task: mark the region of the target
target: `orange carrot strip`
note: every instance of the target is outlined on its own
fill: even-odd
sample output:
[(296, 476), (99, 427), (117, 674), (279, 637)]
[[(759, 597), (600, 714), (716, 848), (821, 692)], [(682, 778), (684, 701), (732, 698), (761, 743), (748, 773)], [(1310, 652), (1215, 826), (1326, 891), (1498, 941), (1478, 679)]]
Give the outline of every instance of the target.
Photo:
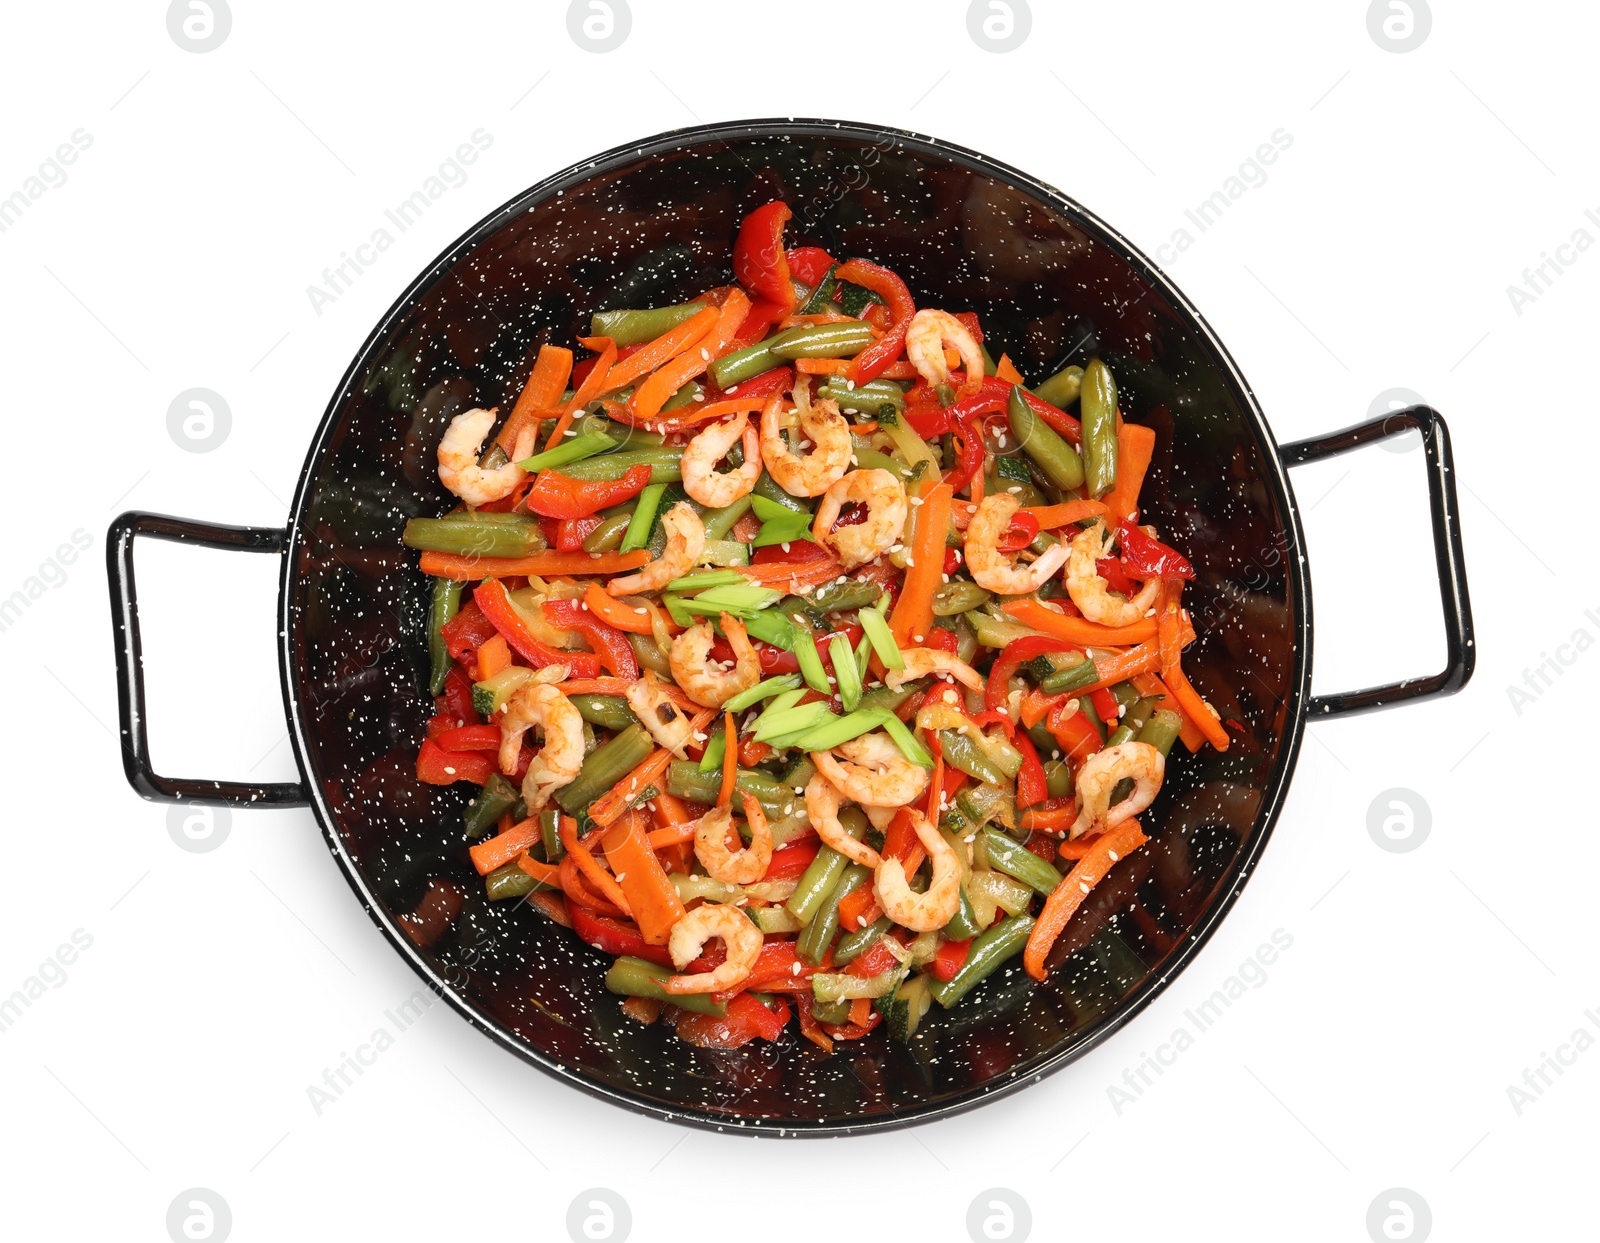
[(528, 853), (524, 852), (517, 860), (519, 867), (539, 882), (555, 888), (560, 888), (559, 867), (533, 859)]
[(1029, 810), (1022, 813), (1021, 822), (1022, 827), (1034, 831), (1054, 831), (1068, 827), (1076, 820), (1077, 809), (1075, 802), (1066, 806), (1054, 808)]
[(760, 409), (766, 403), (767, 397), (734, 397), (710, 402), (693, 402), (685, 406), (647, 418), (640, 416), (636, 417), (624, 406), (615, 407), (609, 414), (613, 421), (626, 426), (640, 426), (667, 433), (689, 430), (702, 424), (734, 414), (747, 413)]
[(1181, 705), (1159, 676), (1152, 673), (1138, 675), (1131, 679), (1135, 688), (1141, 696), (1158, 696), (1164, 701), (1156, 706), (1178, 713), (1181, 719), (1180, 738), (1191, 753), (1196, 752), (1205, 741), (1205, 737), (1193, 720), (1183, 709)]
[(509, 646), (503, 636), (497, 633), (477, 649), (476, 657), (480, 681), (488, 679), (508, 667), (512, 662)]
[(1157, 636), (1156, 619), (1142, 619), (1128, 626), (1118, 627), (1104, 626), (1081, 617), (1067, 617), (1037, 600), (1019, 598), (1003, 605), (1004, 610), (1031, 628), (1076, 645), (1106, 647), (1143, 643)]
[(620, 697), (625, 695), (631, 684), (626, 679), (611, 677), (601, 677), (590, 679), (576, 679), (556, 684), (559, 690), (568, 695), (581, 694), (589, 694)]
[(928, 634), (933, 622), (932, 604), (934, 593), (942, 583), (945, 541), (949, 526), (953, 493), (949, 485), (942, 482), (926, 490), (917, 509), (913, 545), (900, 596), (889, 618), (891, 632), (897, 643), (905, 647)]
[(568, 853), (585, 881), (610, 903), (631, 917), (633, 911), (626, 894), (611, 873), (601, 866), (578, 836), (576, 819), (563, 816), (559, 822), (559, 833)]
[(1047, 898), (1027, 941), (1024, 953), (1024, 966), (1030, 976), (1041, 981), (1046, 978), (1045, 961), (1049, 951), (1087, 895), (1105, 876), (1118, 860), (1130, 854), (1147, 841), (1137, 820), (1130, 819), (1096, 837), (1092, 846)]
[(694, 377), (703, 373), (711, 362), (727, 350), (750, 311), (750, 301), (743, 291), (735, 288), (725, 298), (713, 326), (689, 348), (661, 365), (638, 386), (628, 404), (635, 417), (648, 418), (659, 413), (665, 402)]
[(613, 367), (607, 377), (601, 394), (612, 392), (638, 380), (700, 342), (718, 321), (721, 312), (718, 307), (708, 306), (690, 318), (652, 341)]
[(869, 998), (854, 998), (851, 1003), (849, 1013), (850, 1023), (857, 1027), (864, 1027), (870, 1018), (871, 1002)]
[(573, 352), (567, 348), (546, 344), (541, 346), (535, 364), (511, 414), (496, 438), (496, 442), (509, 456), (514, 450), (517, 439), (525, 428), (554, 413), (570, 376), (573, 364)]
[(563, 406), (551, 435), (545, 446), (547, 452), (560, 443), (574, 419), (576, 412), (608, 391), (609, 376), (614, 369), (618, 351), (614, 341), (608, 337), (579, 338), (584, 347), (599, 353), (599, 357), (569, 401)]
[(558, 877), (566, 898), (571, 902), (601, 914), (624, 918), (627, 914), (589, 886), (579, 868), (576, 856), (569, 852), (563, 856), (558, 869)]
[(1023, 378), (1007, 355), (1003, 353), (996, 366), (996, 378), (1015, 385), (1025, 385)]
[(870, 885), (862, 885), (840, 900), (838, 908), (840, 928), (847, 932), (856, 931), (868, 922), (862, 918), (870, 908), (877, 904)]
[(484, 875), (513, 860), (538, 841), (541, 835), (537, 817), (531, 817), (492, 838), (474, 844), (469, 851), (473, 863), (480, 875)]
[(842, 358), (798, 358), (793, 365), (798, 373), (812, 375), (842, 375), (847, 370), (850, 360)]
[(665, 945), (672, 926), (685, 914), (684, 907), (671, 880), (658, 861), (644, 831), (646, 816), (641, 812), (635, 811), (622, 816), (600, 839), (617, 883), (627, 898), (644, 939), (648, 944)]
[[(670, 751), (659, 747), (590, 807), (590, 817), (598, 827), (608, 827), (620, 817), (632, 801), (649, 786), (664, 784), (661, 779), (672, 756)], [(702, 709), (691, 720), (691, 731), (698, 734), (716, 714), (715, 709)]]
[(1077, 500), (1054, 505), (1025, 508), (1021, 512), (1028, 514), (1036, 520), (1041, 530), (1055, 530), (1089, 518), (1106, 514), (1107, 508), (1103, 502), (1089, 500)]
[(612, 575), (636, 569), (647, 563), (651, 558), (645, 549), (632, 552), (603, 554), (546, 552), (516, 558), (462, 556), (433, 552), (422, 552), (420, 567), (422, 574), (467, 582), (472, 582), (491, 577), (544, 576), (561, 574)]
[(1116, 479), (1113, 489), (1102, 498), (1108, 510), (1108, 524), (1113, 525), (1132, 515), (1137, 509), (1139, 492), (1153, 455), (1157, 436), (1153, 429), (1132, 423), (1120, 423), (1118, 431), (1118, 450)]
[(843, 565), (831, 556), (803, 563), (781, 563), (777, 562), (760, 565), (732, 567), (755, 584), (769, 586), (818, 586), (837, 577), (845, 571)]
[(528, 902), (557, 924), (570, 929), (572, 925), (565, 898), (562, 894), (536, 890), (528, 896)]
[(730, 807), (737, 775), (738, 749), (738, 736), (733, 713), (728, 711), (725, 715), (725, 733), (726, 743), (724, 755), (722, 779), (717, 805), (719, 807)]
[(596, 617), (617, 629), (643, 635), (653, 635), (653, 629), (648, 609), (638, 609), (608, 594), (598, 582), (590, 582), (583, 597), (584, 602)]
[(654, 819), (659, 826), (679, 826), (692, 823), (697, 817), (692, 815), (685, 801), (668, 793), (661, 792), (651, 802)]
[(1175, 699), (1182, 709), (1194, 722), (1208, 741), (1220, 752), (1226, 751), (1229, 744), (1229, 736), (1215, 710), (1205, 702), (1189, 682), (1179, 663), (1164, 671), (1164, 678)]
[(691, 821), (681, 824), (673, 824), (652, 830), (648, 835), (648, 841), (652, 850), (658, 851), (668, 847), (680, 845), (694, 840), (697, 829), (697, 821)]

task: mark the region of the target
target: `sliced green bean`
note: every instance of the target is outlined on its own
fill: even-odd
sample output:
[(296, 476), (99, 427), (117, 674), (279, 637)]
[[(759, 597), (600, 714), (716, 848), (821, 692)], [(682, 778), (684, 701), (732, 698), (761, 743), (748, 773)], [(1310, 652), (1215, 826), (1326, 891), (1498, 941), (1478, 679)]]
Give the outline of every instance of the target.
[(520, 800), (520, 795), (516, 787), (502, 775), (495, 773), (474, 798), (469, 801), (462, 812), (467, 836), (473, 838), (480, 837), (496, 824), (502, 815), (513, 809)]
[[(740, 768), (736, 770), (736, 789), (748, 793), (760, 803), (766, 815), (773, 820), (788, 816), (801, 798), (790, 787), (759, 771)], [(699, 773), (697, 761), (676, 759), (669, 764), (667, 774), (667, 791), (675, 797), (709, 805), (716, 803), (720, 791), (721, 772)]]
[(430, 602), (428, 640), (430, 661), (429, 692), (434, 695), (441, 694), (453, 662), (440, 629), (455, 616), (459, 609), (464, 587), (463, 583), (444, 578), (434, 578)]
[(1062, 877), (1059, 871), (1036, 854), (1009, 838), (987, 828), (980, 836), (978, 848), (987, 852), (986, 856), (991, 866), (1022, 882), (1046, 897), (1060, 884)]
[(1085, 370), (1080, 403), (1084, 473), (1087, 494), (1092, 499), (1102, 496), (1115, 486), (1117, 472), (1117, 434), (1116, 430), (1117, 390), (1110, 370), (1100, 359), (1094, 359)]
[(974, 939), (965, 962), (949, 982), (934, 982), (931, 987), (932, 994), (942, 1007), (949, 1008), (955, 1005), (974, 987), (992, 974), (1007, 961), (1024, 949), (1035, 922), (1033, 916), (1022, 914), (1007, 917), (989, 928)]
[[(827, 846), (823, 846), (802, 876), (795, 891), (786, 903), (789, 910), (803, 922), (809, 923), (818, 913), (850, 863), (845, 856)], [(867, 822), (864, 816), (847, 818), (841, 815), (840, 822), (846, 832), (858, 840), (865, 834)]]
[(704, 386), (695, 380), (690, 380), (680, 387), (675, 394), (662, 405), (662, 413), (682, 408), (695, 402), (698, 397), (703, 400)]
[(1061, 409), (1065, 409), (1079, 398), (1084, 373), (1084, 369), (1076, 365), (1070, 365), (1035, 387), (1032, 392), (1042, 400)]
[(1022, 449), (1038, 466), (1050, 483), (1063, 491), (1082, 487), (1085, 481), (1084, 464), (1077, 450), (1034, 413), (1025, 400), (1020, 386), (1013, 386), (1008, 403), (1008, 422)]
[(682, 478), (681, 470), (682, 448), (661, 446), (611, 453), (572, 463), (560, 473), (581, 482), (613, 481), (622, 478), (630, 468), (640, 465), (652, 467), (651, 483), (678, 482)]
[(523, 897), (537, 890), (554, 888), (537, 881), (514, 860), (490, 872), (484, 878), (487, 897), (492, 901)]
[(601, 523), (582, 543), (583, 550), (587, 552), (607, 552), (616, 550), (620, 545), (631, 523), (634, 506), (630, 506), (627, 512), (615, 514), (603, 519)]
[(1041, 683), (1041, 689), (1050, 694), (1073, 691), (1092, 684), (1099, 679), (1099, 672), (1094, 660), (1086, 658), (1075, 665), (1060, 669), (1046, 676)]
[(735, 524), (751, 507), (751, 499), (747, 494), (726, 507), (709, 510), (702, 516), (707, 541), (716, 541), (725, 540)]
[(866, 950), (882, 935), (892, 927), (892, 921), (886, 916), (881, 916), (878, 920), (871, 924), (848, 933), (839, 940), (835, 947), (833, 961), (836, 966), (843, 967)]
[(621, 956), (614, 961), (605, 976), (605, 985), (609, 992), (621, 995), (641, 997), (664, 1001), (693, 1012), (721, 1017), (726, 1015), (728, 1005), (713, 1000), (709, 994), (675, 994), (667, 992), (664, 981), (676, 973), (669, 968), (636, 957)]
[(709, 365), (708, 374), (714, 383), (724, 391), (781, 365), (783, 360), (773, 353), (771, 347), (776, 338), (768, 339), (721, 356)]
[(548, 546), (536, 522), (521, 515), (498, 514), (465, 514), (439, 518), (414, 518), (407, 521), (402, 536), (402, 543), (409, 548), (461, 556), (519, 557), (545, 550)]
[(589, 755), (583, 762), (579, 774), (573, 781), (556, 792), (556, 802), (572, 816), (584, 811), (654, 751), (654, 741), (641, 724), (635, 724), (628, 727)]
[(560, 812), (555, 810), (541, 811), (538, 816), (542, 841), (544, 848), (546, 861), (552, 864), (557, 864), (565, 857), (566, 848), (560, 837), (559, 830)]
[(934, 593), (932, 611), (937, 617), (951, 617), (966, 613), (979, 607), (991, 598), (989, 592), (969, 580), (957, 579), (940, 586)]
[(981, 782), (999, 784), (1007, 780), (1006, 776), (985, 752), (967, 735), (951, 729), (937, 731), (940, 744), (946, 764)]
[(825, 380), (818, 390), (818, 397), (835, 401), (841, 410), (865, 412), (877, 415), (885, 404), (898, 409), (905, 405), (905, 393), (894, 381), (877, 380), (851, 387), (842, 377), (834, 376)]
[(1177, 713), (1167, 709), (1161, 709), (1154, 712), (1150, 719), (1138, 733), (1137, 740), (1155, 747), (1165, 755), (1169, 754), (1182, 729), (1182, 717)]
[(796, 953), (811, 965), (819, 965), (831, 946), (839, 926), (839, 904), (842, 899), (872, 879), (872, 870), (858, 864), (850, 864), (842, 873), (830, 892), (814, 913), (797, 940)]
[(772, 339), (769, 346), (772, 353), (783, 361), (803, 358), (835, 358), (852, 356), (859, 353), (872, 343), (874, 336), (872, 328), (864, 322), (838, 322), (826, 324), (803, 325), (792, 328)]
[(609, 310), (592, 315), (590, 336), (610, 336), (618, 347), (640, 344), (650, 341), (684, 322), (706, 308), (708, 304), (702, 300), (688, 303), (658, 308)]
[(616, 731), (620, 731), (635, 723), (637, 719), (624, 698), (612, 696), (589, 694), (575, 694), (568, 697), (570, 702), (579, 712), (581, 716), (592, 724)]
[(523, 470), (532, 473), (547, 469), (558, 468), (618, 447), (621, 442), (612, 436), (599, 432), (588, 432), (566, 440), (555, 447), (521, 460), (518, 464)]

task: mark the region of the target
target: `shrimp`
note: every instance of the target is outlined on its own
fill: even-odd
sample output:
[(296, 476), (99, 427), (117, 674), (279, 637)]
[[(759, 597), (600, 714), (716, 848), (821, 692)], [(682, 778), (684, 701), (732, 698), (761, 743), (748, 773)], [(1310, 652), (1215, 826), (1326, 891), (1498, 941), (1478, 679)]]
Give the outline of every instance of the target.
[(669, 664), (674, 680), (694, 702), (706, 707), (717, 707), (735, 695), (754, 687), (761, 679), (760, 658), (749, 641), (743, 621), (725, 613), (720, 620), (723, 632), (734, 654), (735, 664), (731, 671), (725, 671), (708, 657), (715, 637), (710, 621), (700, 621), (672, 640), (669, 653)]
[(884, 679), (885, 687), (896, 692), (909, 682), (933, 674), (947, 675), (973, 690), (983, 691), (986, 685), (985, 679), (966, 663), (953, 654), (938, 649), (922, 648), (901, 649), (905, 668), (886, 672)]
[(705, 544), (704, 525), (695, 510), (685, 502), (679, 502), (661, 520), (668, 537), (664, 554), (631, 575), (612, 579), (606, 586), (608, 594), (617, 597), (661, 590), (671, 581), (688, 573), (699, 559)]
[(885, 734), (876, 731), (861, 736), (829, 751), (812, 752), (811, 758), (821, 772), (842, 795), (863, 805), (878, 806), (903, 806), (916, 800), (926, 788), (931, 778), (930, 771), (906, 759), (897, 745)]
[(1008, 492), (996, 492), (985, 497), (970, 520), (965, 537), (965, 560), (974, 582), (983, 589), (1004, 595), (1025, 595), (1035, 591), (1046, 582), (1068, 561), (1070, 550), (1065, 543), (1054, 544), (1029, 565), (1017, 564), (1013, 555), (1000, 551), (999, 543), (1019, 505), (1016, 496)]
[(720, 806), (709, 811), (697, 822), (694, 841), (695, 855), (713, 878), (726, 884), (746, 885), (760, 882), (772, 860), (773, 840), (769, 825), (759, 802), (741, 791), (746, 821), (751, 833), (750, 845), (736, 851), (729, 851), (726, 839), (732, 828), (732, 811)]
[(946, 385), (951, 377), (944, 356), (944, 347), (947, 343), (959, 353), (966, 376), (965, 390), (975, 389), (982, 381), (985, 369), (980, 348), (967, 328), (951, 314), (938, 309), (923, 309), (915, 313), (906, 332), (905, 343), (907, 358), (929, 386)]
[(685, 747), (692, 740), (693, 732), (691, 718), (673, 699), (653, 672), (646, 669), (641, 679), (631, 683), (625, 693), (626, 700), (637, 718), (659, 745), (671, 751), (680, 759), (685, 758)]
[(811, 497), (824, 493), (843, 476), (851, 463), (852, 449), (849, 427), (833, 400), (822, 399), (800, 410), (799, 423), (802, 432), (814, 447), (803, 459), (792, 452), (783, 432), (781, 416), (783, 402), (782, 393), (776, 393), (767, 401), (761, 416), (760, 453), (768, 473), (789, 495)]
[[(684, 451), (682, 458), (682, 482), (684, 490), (692, 499), (709, 508), (723, 508), (749, 494), (759, 479), (762, 468), (757, 432), (749, 420), (741, 416), (708, 426), (694, 437)], [(739, 467), (728, 473), (718, 472), (718, 465), (735, 443), (742, 439), (743, 462)]]
[[(1069, 832), (1070, 838), (1077, 838), (1092, 828), (1099, 832), (1110, 829), (1145, 810), (1155, 799), (1163, 780), (1165, 758), (1159, 749), (1147, 743), (1129, 741), (1097, 751), (1083, 763), (1076, 778), (1076, 792), (1080, 812)], [(1109, 805), (1114, 788), (1124, 777), (1134, 780), (1134, 789), (1125, 799), (1114, 806)]]
[(943, 928), (958, 911), (960, 903), (961, 864), (953, 849), (930, 821), (919, 812), (911, 811), (913, 828), (932, 861), (932, 879), (926, 891), (920, 894), (912, 892), (901, 860), (891, 857), (882, 859), (875, 873), (873, 887), (874, 896), (886, 915), (896, 923), (914, 932), (927, 932)]
[[(496, 422), (497, 409), (476, 408), (456, 416), (449, 425), (437, 451), (439, 479), (451, 492), (471, 506), (481, 506), (507, 497), (525, 477), (525, 472), (515, 464), (516, 452), (506, 464), (490, 470), (479, 465), (481, 446)], [(519, 441), (518, 453), (523, 447)]]
[(508, 775), (515, 773), (524, 733), (535, 724), (543, 730), (544, 744), (529, 766), (522, 787), (524, 801), (530, 810), (545, 807), (555, 790), (570, 783), (578, 774), (584, 758), (583, 718), (556, 685), (533, 683), (522, 687), (507, 701), (500, 715), (501, 742), (498, 758), (502, 771)]
[[(868, 562), (901, 541), (909, 509), (903, 485), (892, 473), (881, 469), (854, 470), (826, 489), (816, 514), (812, 529), (813, 538), (819, 543), (831, 547), (846, 569)], [(866, 521), (833, 529), (844, 505), (851, 502), (866, 505), (868, 512)]]
[(1098, 522), (1081, 532), (1071, 542), (1065, 580), (1069, 596), (1085, 617), (1094, 622), (1113, 627), (1128, 626), (1140, 621), (1154, 605), (1160, 590), (1160, 578), (1149, 578), (1134, 598), (1124, 599), (1111, 592), (1108, 583), (1098, 572), (1097, 561), (1105, 555), (1107, 533), (1103, 522)]
[(696, 959), (707, 941), (720, 936), (726, 948), (726, 957), (721, 964), (709, 972), (669, 977), (663, 984), (667, 992), (675, 994), (697, 994), (723, 991), (735, 987), (749, 977), (760, 953), (764, 938), (757, 926), (736, 906), (718, 903), (704, 903), (682, 916), (673, 926), (668, 937), (668, 950), (675, 965), (680, 971)]
[(881, 860), (878, 853), (846, 832), (837, 818), (842, 799), (839, 790), (819, 771), (808, 782), (804, 793), (807, 816), (818, 835), (825, 844), (854, 862), (875, 870)]

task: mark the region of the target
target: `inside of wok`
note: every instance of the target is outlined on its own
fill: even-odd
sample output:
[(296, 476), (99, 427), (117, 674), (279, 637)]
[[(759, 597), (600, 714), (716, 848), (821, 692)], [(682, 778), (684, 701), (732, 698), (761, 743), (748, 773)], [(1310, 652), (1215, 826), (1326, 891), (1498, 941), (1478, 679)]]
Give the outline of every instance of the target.
[[(634, 152), (577, 174), (465, 245), (371, 344), (317, 443), (303, 495), (288, 596), (290, 678), (304, 753), (321, 808), (378, 912), (407, 931), (423, 962), (520, 1051), (636, 1104), (762, 1127), (848, 1127), (951, 1107), (1035, 1073), (1096, 1037), (1206, 928), (1255, 848), (1282, 775), (1293, 690), (1301, 676), (1288, 518), (1276, 466), (1229, 371), (1202, 331), (1087, 221), (1035, 197), (1020, 177), (900, 138), (793, 132)], [(435, 476), (435, 448), (446, 422), (468, 407), (512, 404), (541, 342), (572, 345), (596, 310), (677, 302), (731, 279), (730, 245), (743, 213), (778, 196), (794, 208), (788, 245), (821, 244), (837, 257), (866, 256), (899, 272), (920, 305), (978, 312), (993, 356), (1007, 353), (1031, 383), (1098, 354), (1114, 369), (1125, 417), (1156, 428), (1159, 446), (1142, 494), (1144, 518), (1193, 559), (1200, 578), (1185, 595), (1201, 640), (1184, 658), (1192, 680), (1238, 727), (1227, 755), (1176, 748), (1159, 803), (1141, 818), (1153, 841), (1115, 869), (1067, 928), (1049, 981), (1035, 985), (1016, 961), (949, 1012), (934, 1010), (910, 1047), (891, 1044), (882, 1028), (826, 1057), (791, 1028), (780, 1043), (709, 1052), (627, 1019), (601, 984), (607, 959), (520, 901), (490, 904), (466, 857), (460, 808), (473, 787), (431, 788), (415, 780), (414, 756), (432, 705), (425, 688), (427, 584), (399, 540), (406, 517), (443, 513), (452, 503)]]

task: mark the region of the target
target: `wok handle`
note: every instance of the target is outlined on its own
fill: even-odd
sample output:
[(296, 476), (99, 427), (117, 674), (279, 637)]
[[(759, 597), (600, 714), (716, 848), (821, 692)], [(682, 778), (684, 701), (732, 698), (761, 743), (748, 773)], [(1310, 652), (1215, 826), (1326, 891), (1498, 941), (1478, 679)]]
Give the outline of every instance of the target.
[(1442, 607), (1446, 625), (1447, 656), (1445, 668), (1432, 676), (1354, 691), (1311, 697), (1309, 719), (1378, 710), (1409, 700), (1451, 695), (1462, 689), (1473, 675), (1476, 656), (1471, 611), (1459, 525), (1459, 510), (1454, 479), (1454, 468), (1447, 426), (1439, 414), (1427, 406), (1416, 406), (1320, 437), (1284, 445), (1281, 450), (1288, 468), (1339, 455), (1415, 428), (1421, 435), (1425, 455), (1434, 546)]
[(149, 513), (127, 512), (112, 522), (107, 535), (107, 565), (112, 608), (119, 705), (119, 722), (125, 775), (133, 789), (149, 800), (227, 806), (288, 807), (308, 804), (308, 791), (299, 783), (254, 785), (248, 783), (163, 777), (154, 771), (150, 761), (133, 555), (135, 537), (141, 536), (227, 550), (282, 554), (288, 534), (281, 528), (247, 528), (197, 522)]

